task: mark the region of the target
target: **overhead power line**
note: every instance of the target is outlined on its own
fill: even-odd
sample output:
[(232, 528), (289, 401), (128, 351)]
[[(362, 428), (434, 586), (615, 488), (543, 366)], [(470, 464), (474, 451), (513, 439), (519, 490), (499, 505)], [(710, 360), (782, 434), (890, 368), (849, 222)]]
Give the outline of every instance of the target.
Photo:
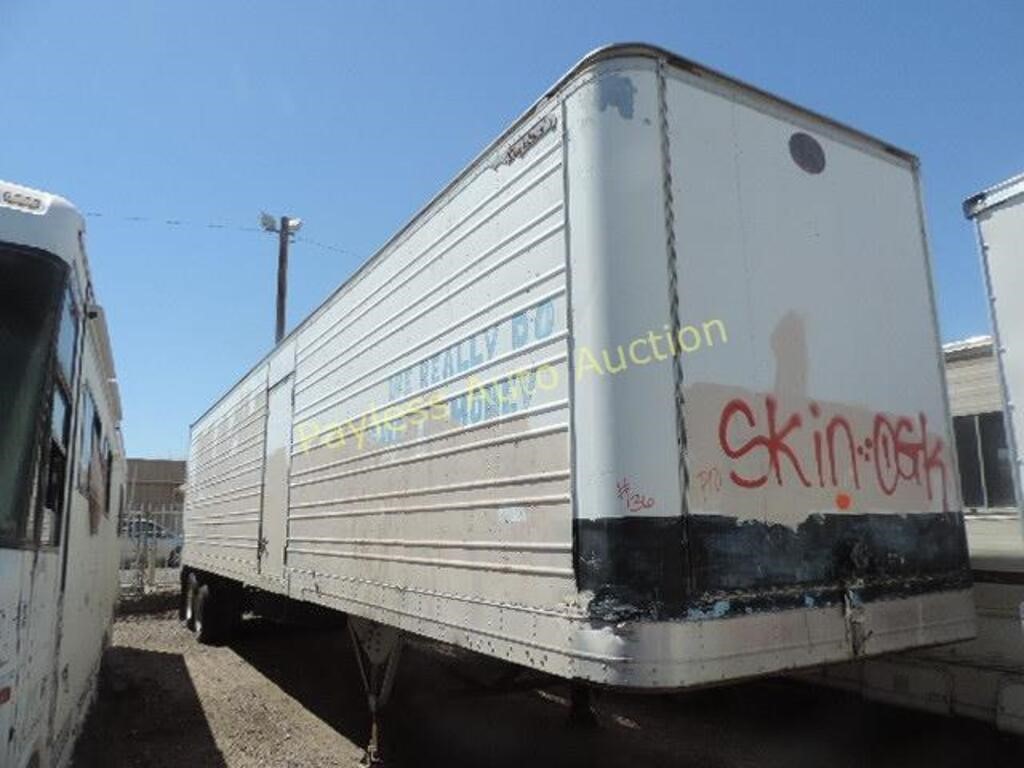
[[(88, 211), (83, 214), (89, 218), (100, 218), (112, 221), (120, 221), (132, 223), (151, 224), (177, 228), (190, 228), (259, 233), (263, 231), (260, 227), (240, 225), (222, 222), (204, 222), (173, 218), (166, 218), (138, 216), (112, 215), (97, 211)], [(294, 240), (317, 248), (341, 254), (351, 254), (350, 250), (302, 236), (295, 236)]]
[(295, 240), (318, 248), (343, 254), (352, 254), (349, 250), (328, 244), (316, 241), (304, 236), (296, 236)]
[(109, 215), (101, 212), (93, 211), (88, 211), (83, 214), (90, 218), (103, 218), (109, 220), (136, 223), (157, 224), (175, 227), (185, 227), (253, 232), (261, 232), (260, 228), (252, 226), (244, 226), (220, 222), (199, 222), (173, 218), (163, 218), (139, 216)]

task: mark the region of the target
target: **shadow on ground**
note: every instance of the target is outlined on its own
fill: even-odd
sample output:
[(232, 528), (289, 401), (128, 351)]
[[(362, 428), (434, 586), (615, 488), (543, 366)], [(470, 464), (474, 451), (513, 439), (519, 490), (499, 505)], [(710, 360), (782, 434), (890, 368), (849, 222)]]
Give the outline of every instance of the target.
[[(1020, 768), (1024, 763), (1020, 740), (999, 734), (984, 724), (938, 717), (862, 701), (858, 696), (778, 678), (671, 695), (629, 695), (607, 691), (594, 699), (600, 727), (592, 731), (568, 726), (569, 685), (555, 678), (527, 671), (512, 683), (503, 677), (505, 667), (482, 657), (420, 642), (405, 647), (392, 698), (381, 724), (384, 753), (393, 768), (438, 765), (454, 768), (541, 766), (651, 766), (696, 767), (775, 766), (931, 768)], [(257, 620), (246, 622), (245, 630), (231, 647), (270, 680), (352, 742), (364, 746), (370, 730), (365, 699), (347, 631), (293, 629)]]
[[(405, 647), (391, 702), (381, 724), (385, 755), (391, 768), (443, 765), (447, 768), (576, 766), (706, 768), (772, 767), (883, 768), (1020, 768), (1024, 763), (1022, 741), (999, 734), (984, 724), (916, 713), (860, 700), (854, 695), (780, 679), (667, 695), (630, 695), (607, 691), (595, 699), (599, 728), (590, 730), (568, 727), (569, 686), (563, 681), (528, 671), (511, 683), (502, 664), (441, 646), (417, 641)], [(181, 655), (115, 647), (108, 652), (99, 705), (79, 746), (78, 768), (97, 766), (186, 766), (193, 768), (250, 765), (225, 741), (228, 760), (218, 751)], [(296, 629), (250, 618), (220, 658), (237, 657), (265, 678), (268, 690), (281, 691), (302, 706), (295, 717), (313, 716), (354, 745), (366, 745), (370, 720), (347, 629)], [(196, 680), (214, 723), (240, 708), (230, 693), (231, 680)], [(254, 721), (244, 738), (260, 738), (259, 766), (304, 765), (283, 758), (281, 749), (265, 737), (266, 727)], [(194, 668), (192, 654), (208, 654), (176, 624), (166, 624)], [(331, 764), (350, 765), (356, 758), (327, 753)]]
[(221, 768), (227, 765), (217, 747), (182, 655), (124, 647), (111, 647), (105, 654), (100, 680), (99, 694), (77, 743), (73, 764), (75, 768), (112, 768), (116, 766), (137, 766), (149, 768), (180, 768), (184, 766), (202, 766), (206, 768)]
[(369, 737), (370, 723), (366, 700), (347, 628), (314, 629), (283, 625), (259, 618), (245, 620), (229, 647), (287, 694), (298, 701), (310, 712), (355, 744), (365, 745)]

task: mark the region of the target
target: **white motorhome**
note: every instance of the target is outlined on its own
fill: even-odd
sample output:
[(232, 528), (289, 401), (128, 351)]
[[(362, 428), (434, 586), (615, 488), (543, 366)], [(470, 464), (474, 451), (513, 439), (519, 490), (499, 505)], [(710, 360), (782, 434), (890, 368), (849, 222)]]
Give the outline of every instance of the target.
[(96, 690), (101, 654), (109, 639), (117, 588), (117, 515), (124, 475), (119, 398), (103, 310), (97, 305), (84, 248), (84, 221), (68, 202), (54, 195), (0, 181), (0, 427), (0, 626), (0, 766), (64, 766)]
[(312, 603), (345, 613), (372, 663), (384, 663), (398, 633), (414, 633), (575, 680), (649, 690), (699, 685), (971, 637), (974, 612), (915, 157), (901, 150), (665, 51), (642, 44), (598, 50), (581, 61), (192, 426), (185, 514), (183, 612), (205, 640), (225, 635), (245, 605), (269, 598)]

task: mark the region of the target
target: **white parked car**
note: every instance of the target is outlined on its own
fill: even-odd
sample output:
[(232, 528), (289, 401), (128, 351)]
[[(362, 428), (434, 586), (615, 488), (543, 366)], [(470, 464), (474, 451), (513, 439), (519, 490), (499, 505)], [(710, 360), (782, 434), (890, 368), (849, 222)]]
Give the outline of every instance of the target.
[(180, 563), (182, 539), (181, 535), (165, 528), (152, 520), (142, 519), (134, 519), (124, 525), (119, 536), (120, 547), (120, 568), (134, 567), (140, 555), (143, 563), (148, 563), (148, 552), (152, 550), (154, 565), (158, 567), (174, 567)]

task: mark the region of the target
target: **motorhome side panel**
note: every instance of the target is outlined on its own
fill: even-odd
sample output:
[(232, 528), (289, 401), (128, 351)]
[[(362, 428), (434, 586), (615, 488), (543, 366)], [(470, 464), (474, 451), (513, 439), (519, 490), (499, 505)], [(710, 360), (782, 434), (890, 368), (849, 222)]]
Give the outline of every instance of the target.
[[(119, 594), (117, 529), (120, 498), (124, 491), (124, 454), (120, 435), (112, 428), (120, 421), (119, 408), (107, 386), (114, 372), (103, 364), (103, 346), (94, 321), (87, 323), (82, 355), (83, 399), (90, 398), (96, 409), (92, 422), (85, 423), (91, 412), (85, 409), (75, 440), (80, 449), (71, 470), (71, 494), (69, 515), (65, 521), (67, 557), (64, 574), (58, 574), (63, 590), (58, 656), (51, 672), (60, 683), (54, 687), (54, 705), (52, 713), (53, 742), (51, 758), (55, 766), (71, 759), (71, 750), (98, 684), (101, 654), (96, 651), (110, 644), (114, 609)], [(96, 466), (111, 461), (109, 484), (97, 480)], [(96, 419), (100, 422), (104, 441), (94, 442)]]
[(294, 430), (286, 568), (292, 595), (529, 664), (568, 673), (569, 618), (574, 611), (568, 422), (569, 388), (562, 128), (557, 108), (540, 112), (472, 170), (298, 333), (294, 389)]
[(5, 513), (0, 552), (0, 728), (0, 764), (21, 768), (35, 764), (59, 767), (66, 765), (97, 686), (99, 663), (110, 630), (117, 593), (116, 511), (123, 481), (123, 448), (119, 428), (121, 416), (114, 366), (102, 309), (95, 303), (84, 246), (84, 221), (68, 201), (47, 193), (0, 181), (0, 251), (4, 281), (4, 324), (10, 330), (11, 368), (5, 372), (8, 385), (18, 384), (19, 395), (10, 403), (17, 427), (7, 431), (3, 447), (10, 481), (5, 487)]
[(266, 364), (260, 364), (192, 427), (184, 518), (185, 546), (182, 559), (186, 565), (256, 584), (259, 553), (259, 531), (264, 469), (268, 370)]

